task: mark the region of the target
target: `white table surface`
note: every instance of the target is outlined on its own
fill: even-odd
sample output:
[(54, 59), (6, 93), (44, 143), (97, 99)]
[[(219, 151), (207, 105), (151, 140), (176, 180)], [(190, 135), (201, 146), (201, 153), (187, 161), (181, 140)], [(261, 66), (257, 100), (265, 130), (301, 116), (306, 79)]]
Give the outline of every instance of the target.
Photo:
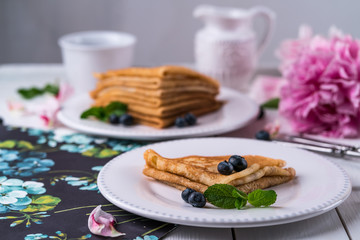
[[(217, 239), (337, 239), (360, 239), (360, 164), (360, 159), (347, 159), (333, 158), (345, 169), (350, 177), (353, 186), (351, 196), (346, 200), (337, 208), (316, 217), (292, 223), (266, 227), (246, 228), (204, 228), (184, 226), (180, 226), (172, 232), (167, 235), (164, 239), (169, 240), (192, 239), (202, 239), (206, 240)], [(46, 83), (52, 82), (56, 79), (64, 80), (65, 76), (61, 65), (57, 64), (15, 64), (0, 66), (0, 83), (2, 87), (0, 89), (0, 115), (6, 124), (19, 125), (24, 125), (28, 127), (39, 127), (40, 121), (34, 118), (26, 121), (10, 114), (6, 105), (6, 100), (13, 99), (16, 94), (16, 89), (20, 87), (42, 86)], [(267, 111), (265, 118), (254, 122), (244, 128), (222, 135), (223, 136), (250, 138), (268, 122), (273, 121), (277, 113)], [(360, 144), (360, 139), (356, 139), (349, 142)]]

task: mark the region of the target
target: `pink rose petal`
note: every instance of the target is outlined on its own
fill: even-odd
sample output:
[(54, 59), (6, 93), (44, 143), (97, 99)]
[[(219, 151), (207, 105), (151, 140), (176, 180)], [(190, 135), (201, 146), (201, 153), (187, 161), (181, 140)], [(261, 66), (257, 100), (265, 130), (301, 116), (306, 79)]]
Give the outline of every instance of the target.
[(110, 214), (105, 212), (101, 210), (101, 205), (99, 205), (92, 211), (88, 219), (88, 227), (91, 232), (92, 233), (98, 235), (110, 237), (116, 237), (124, 235), (126, 235), (127, 234), (119, 232), (115, 229), (114, 224), (116, 223), (116, 219)]

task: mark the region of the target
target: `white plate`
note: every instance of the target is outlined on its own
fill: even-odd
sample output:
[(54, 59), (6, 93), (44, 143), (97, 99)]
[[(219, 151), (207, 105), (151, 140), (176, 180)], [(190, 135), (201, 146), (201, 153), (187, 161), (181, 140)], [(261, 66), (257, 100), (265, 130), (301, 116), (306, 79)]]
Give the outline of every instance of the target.
[[(227, 138), (198, 138), (194, 139), (176, 140), (149, 145), (123, 154), (115, 158), (105, 165), (98, 176), (98, 184), (100, 191), (104, 197), (117, 206), (135, 214), (162, 221), (185, 225), (205, 227), (250, 227), (274, 225), (298, 221), (322, 214), (334, 208), (340, 204), (351, 194), (351, 183), (344, 170), (334, 163), (316, 154), (299, 149), (283, 147), (274, 143), (247, 139)], [(196, 208), (186, 203), (182, 200), (180, 191), (146, 177), (141, 173), (144, 166), (143, 153), (148, 147), (167, 157), (179, 157), (189, 155), (200, 155), (257, 154), (287, 160), (287, 166), (295, 168), (297, 175), (295, 179), (290, 182), (271, 188), (276, 191), (278, 196), (275, 204), (267, 208), (250, 208), (245, 210), (225, 209), (217, 208), (208, 203), (204, 208)]]
[(171, 127), (164, 129), (157, 129), (140, 125), (126, 127), (119, 125), (115, 126), (110, 124), (94, 120), (80, 119), (81, 113), (91, 105), (92, 101), (87, 94), (77, 96), (66, 102), (62, 109), (58, 114), (58, 119), (65, 125), (76, 130), (92, 134), (124, 138), (148, 140), (152, 140), (167, 139), (189, 137), (208, 136), (228, 132), (237, 129), (246, 125), (255, 118), (258, 112), (258, 106), (250, 99), (246, 96), (238, 92), (223, 87), (218, 98), (227, 102), (223, 107), (216, 112), (208, 114), (198, 118), (198, 123), (194, 126), (183, 128)]

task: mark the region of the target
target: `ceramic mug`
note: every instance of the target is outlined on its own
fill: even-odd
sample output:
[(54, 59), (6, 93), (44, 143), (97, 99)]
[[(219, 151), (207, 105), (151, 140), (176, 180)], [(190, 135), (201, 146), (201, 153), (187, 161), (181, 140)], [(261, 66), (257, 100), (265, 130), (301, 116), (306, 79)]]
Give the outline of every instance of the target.
[(105, 71), (129, 67), (133, 64), (134, 49), (136, 42), (136, 37), (128, 33), (109, 31), (88, 31), (82, 32), (72, 33), (61, 37), (58, 42), (61, 48), (64, 67), (70, 84), (71, 84), (74, 89), (75, 93), (88, 92), (94, 89), (96, 84), (94, 73), (105, 72)]

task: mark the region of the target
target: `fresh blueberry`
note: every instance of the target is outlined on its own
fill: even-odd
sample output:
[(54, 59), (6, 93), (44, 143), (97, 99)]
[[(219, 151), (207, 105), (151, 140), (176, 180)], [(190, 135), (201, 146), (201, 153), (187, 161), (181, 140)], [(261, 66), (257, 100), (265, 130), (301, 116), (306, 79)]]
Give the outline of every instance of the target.
[(120, 122), (119, 116), (115, 114), (111, 114), (109, 117), (109, 122), (112, 124), (119, 124)]
[(175, 121), (175, 126), (182, 128), (183, 127), (187, 126), (187, 123), (183, 117), (177, 117)]
[(228, 160), (231, 165), (233, 165), (234, 171), (238, 172), (243, 170), (247, 168), (247, 161), (242, 157), (238, 155), (234, 155), (230, 157), (229, 160)]
[(189, 202), (188, 200), (191, 193), (195, 192), (196, 191), (190, 188), (186, 188), (183, 192), (182, 190), (181, 196), (184, 201), (188, 203)]
[(226, 161), (222, 161), (224, 162), (220, 162), (217, 167), (219, 173), (225, 175), (229, 175), (233, 172), (234, 168), (233, 165)]
[(120, 122), (121, 123), (126, 126), (129, 126), (133, 124), (133, 118), (130, 114), (124, 113), (126, 114), (121, 115), (119, 120)]
[(271, 139), (270, 140), (270, 135), (267, 131), (263, 130), (261, 130), (257, 132), (255, 136), (255, 138), (261, 140), (265, 140), (270, 141)]
[(189, 126), (195, 125), (197, 121), (197, 118), (191, 113), (187, 113), (184, 117), (185, 120)]
[(190, 194), (188, 198), (188, 202), (194, 207), (196, 207), (201, 208), (205, 206), (206, 202), (205, 196), (202, 193), (198, 192), (194, 192)]

